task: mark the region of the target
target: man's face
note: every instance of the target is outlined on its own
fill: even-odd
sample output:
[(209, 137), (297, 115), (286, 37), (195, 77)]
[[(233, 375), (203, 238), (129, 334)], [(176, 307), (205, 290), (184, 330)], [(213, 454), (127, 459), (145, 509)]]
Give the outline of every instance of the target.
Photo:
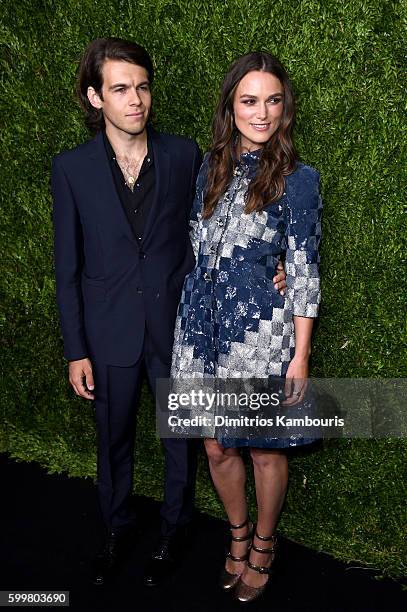
[(98, 95), (92, 87), (88, 87), (88, 99), (95, 108), (102, 109), (107, 129), (124, 132), (130, 135), (137, 135), (144, 131), (151, 109), (151, 95), (148, 74), (145, 68), (125, 61), (108, 60), (104, 63), (102, 71), (103, 77), (102, 96)]

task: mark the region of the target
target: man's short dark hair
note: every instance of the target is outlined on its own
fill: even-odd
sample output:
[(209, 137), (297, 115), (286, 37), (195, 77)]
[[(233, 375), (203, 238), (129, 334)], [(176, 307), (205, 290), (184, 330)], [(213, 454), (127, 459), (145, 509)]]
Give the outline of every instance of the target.
[(87, 93), (88, 87), (92, 86), (102, 99), (103, 73), (102, 74), (103, 66), (106, 60), (126, 61), (145, 68), (148, 74), (150, 84), (153, 80), (154, 72), (152, 61), (147, 51), (141, 46), (134, 42), (125, 40), (118, 38), (100, 38), (94, 40), (87, 46), (79, 66), (77, 77), (76, 90), (81, 106), (85, 113), (85, 122), (87, 126), (92, 132), (96, 132), (103, 128), (105, 124), (102, 110), (94, 108), (90, 103), (87, 97)]

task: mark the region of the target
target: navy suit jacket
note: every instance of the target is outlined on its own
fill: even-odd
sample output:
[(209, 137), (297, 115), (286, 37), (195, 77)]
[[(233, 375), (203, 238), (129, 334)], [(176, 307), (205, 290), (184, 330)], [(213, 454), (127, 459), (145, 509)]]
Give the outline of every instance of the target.
[(194, 196), (196, 179), (201, 162), (201, 154), (196, 142), (187, 138), (159, 133), (149, 128), (152, 144), (156, 177), (154, 201), (147, 220), (141, 245), (137, 244), (117, 193), (105, 149), (101, 132), (94, 139), (71, 150), (62, 152), (53, 159), (52, 176), (54, 243), (57, 299), (66, 357), (70, 361), (86, 357), (111, 365), (124, 366), (134, 364), (141, 355), (145, 330), (147, 329), (159, 357), (170, 366), (175, 317), (185, 275), (194, 267), (194, 257), (189, 238), (189, 215)]

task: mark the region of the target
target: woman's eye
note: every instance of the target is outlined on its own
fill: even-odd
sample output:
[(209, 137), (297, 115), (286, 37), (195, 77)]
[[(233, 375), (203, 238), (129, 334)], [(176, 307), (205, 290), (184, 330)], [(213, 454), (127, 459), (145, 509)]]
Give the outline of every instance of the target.
[(272, 98), (268, 101), (272, 104), (277, 104), (281, 102), (282, 98), (278, 97), (274, 97), (276, 98)]
[(246, 99), (248, 100), (244, 100), (243, 103), (247, 105), (251, 105), (255, 103), (255, 100), (253, 99)]

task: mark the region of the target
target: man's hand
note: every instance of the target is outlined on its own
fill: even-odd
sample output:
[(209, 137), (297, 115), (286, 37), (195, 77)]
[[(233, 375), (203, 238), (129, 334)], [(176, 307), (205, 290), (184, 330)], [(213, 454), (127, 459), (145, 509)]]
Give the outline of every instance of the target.
[(279, 290), (280, 295), (284, 296), (285, 295), (286, 283), (286, 275), (283, 264), (280, 260), (277, 266), (277, 274), (273, 277), (273, 281), (275, 289)]
[(69, 381), (75, 392), (79, 396), (84, 398), (93, 400), (94, 396), (90, 391), (94, 391), (94, 382), (91, 363), (89, 358), (69, 362)]

